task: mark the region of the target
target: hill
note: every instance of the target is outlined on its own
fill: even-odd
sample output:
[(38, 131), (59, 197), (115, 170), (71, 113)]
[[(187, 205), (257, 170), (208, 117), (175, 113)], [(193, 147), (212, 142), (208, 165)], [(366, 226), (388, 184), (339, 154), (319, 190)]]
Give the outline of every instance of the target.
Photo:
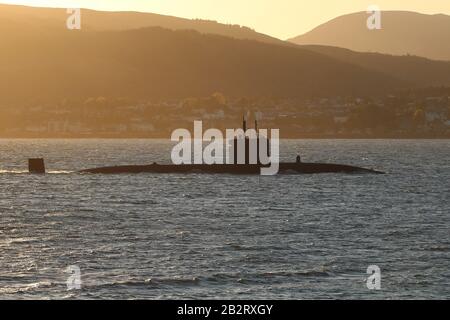
[[(150, 27), (160, 27), (172, 30), (194, 30), (204, 34), (214, 34), (241, 39), (255, 40), (270, 43), (274, 43), (283, 44), (283, 41), (255, 31), (245, 26), (222, 24), (214, 21), (195, 19), (188, 19), (151, 13), (135, 12), (110, 12), (82, 9), (81, 13), (82, 29), (90, 31), (120, 31)], [(50, 29), (55, 30), (66, 28), (66, 21), (69, 15), (65, 9), (57, 8), (47, 8), (0, 4), (0, 20), (11, 25), (19, 25), (36, 28), (45, 31)]]
[(311, 45), (303, 45), (302, 48), (310, 50), (317, 53), (323, 54), (337, 60), (357, 65), (366, 69), (382, 73), (401, 80), (412, 82), (419, 86), (438, 86), (450, 84), (450, 62), (432, 60), (416, 56), (399, 56), (375, 53), (364, 53), (352, 51), (348, 49), (327, 46)]
[(273, 45), (255, 41), (234, 39), (215, 35), (203, 35), (193, 31), (174, 31), (158, 28), (149, 28), (125, 31), (89, 32), (70, 31), (47, 33), (21, 28), (19, 32), (13, 32), (10, 26), (5, 29), (0, 26), (1, 47), (0, 54), (0, 101), (27, 100), (38, 98), (47, 100), (61, 99), (68, 96), (88, 97), (93, 96), (145, 98), (159, 98), (205, 96), (218, 91), (231, 96), (270, 96), (295, 97), (316, 95), (325, 96), (352, 94), (377, 94), (393, 87), (406, 86), (407, 82), (301, 48)]
[(362, 52), (374, 52), (398, 55), (414, 55), (436, 60), (450, 60), (450, 16), (442, 14), (432, 15), (400, 11), (383, 11), (381, 16), (382, 30), (369, 30), (365, 24), (369, 16), (366, 12), (355, 13), (338, 17), (318, 27), (307, 33), (288, 40), (293, 43), (304, 45), (319, 45), (340, 47)]

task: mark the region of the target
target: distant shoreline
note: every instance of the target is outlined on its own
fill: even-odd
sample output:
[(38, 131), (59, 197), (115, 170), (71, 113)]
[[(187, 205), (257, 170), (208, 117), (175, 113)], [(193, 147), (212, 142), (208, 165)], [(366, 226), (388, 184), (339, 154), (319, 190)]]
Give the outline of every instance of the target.
[[(280, 140), (450, 140), (450, 136), (387, 136), (345, 136), (311, 135), (304, 135), (300, 136), (281, 136)], [(166, 136), (143, 136), (135, 135), (123, 136), (101, 135), (90, 136), (82, 135), (58, 136), (27, 135), (16, 136), (0, 136), (1, 140), (11, 139), (12, 140), (32, 139), (53, 140), (81, 140), (79, 139), (90, 140), (102, 139), (109, 140), (142, 140), (146, 139), (151, 140), (166, 140), (170, 141), (170, 137)]]

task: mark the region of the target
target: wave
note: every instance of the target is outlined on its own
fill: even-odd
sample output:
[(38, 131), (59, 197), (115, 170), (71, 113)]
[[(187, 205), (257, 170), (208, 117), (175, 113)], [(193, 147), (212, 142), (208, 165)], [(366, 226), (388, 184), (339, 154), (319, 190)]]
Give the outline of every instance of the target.
[[(29, 174), (29, 171), (27, 170), (2, 170), (4, 169), (0, 170), (0, 174), (9, 174), (18, 175)], [(65, 170), (49, 170), (51, 171), (47, 171), (46, 174), (68, 174), (75, 173), (75, 171)]]
[(0, 174), (27, 174), (29, 173), (28, 170), (0, 170)]
[(142, 286), (147, 287), (158, 287), (166, 285), (186, 286), (199, 285), (200, 279), (196, 277), (190, 278), (180, 278), (177, 277), (173, 278), (158, 278), (138, 279), (134, 279), (119, 280), (111, 282), (102, 283), (91, 285), (84, 286), (89, 289), (89, 288), (114, 287), (120, 286), (131, 287), (137, 286), (138, 287)]
[(326, 270), (324, 269), (309, 269), (311, 270), (295, 271), (286, 271), (266, 272), (261, 274), (261, 276), (266, 277), (328, 277), (332, 275)]
[(14, 238), (4, 239), (0, 241), (0, 246), (5, 246), (3, 245), (9, 246), (12, 244), (19, 243), (17, 244), (25, 243), (29, 243), (38, 241), (40, 239), (35, 238), (25, 237), (21, 238)]
[(310, 277), (328, 277), (332, 276), (330, 272), (323, 268), (315, 269), (293, 271), (273, 271), (253, 273), (220, 273), (214, 274), (205, 278), (206, 281), (214, 282), (223, 281), (253, 282), (259, 282), (270, 279), (275, 278), (287, 278)]
[(440, 252), (446, 252), (450, 251), (450, 247), (444, 246), (432, 246), (424, 249), (425, 251)]
[(0, 295), (5, 294), (13, 294), (24, 293), (44, 288), (48, 288), (54, 285), (49, 281), (40, 281), (42, 282), (38, 282), (22, 285), (14, 285), (6, 287), (0, 287)]

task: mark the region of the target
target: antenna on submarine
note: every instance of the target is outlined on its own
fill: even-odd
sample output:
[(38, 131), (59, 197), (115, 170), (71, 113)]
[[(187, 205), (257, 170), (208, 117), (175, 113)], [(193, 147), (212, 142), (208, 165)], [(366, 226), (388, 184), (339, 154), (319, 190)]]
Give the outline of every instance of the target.
[(262, 119), (261, 118), (261, 113), (258, 111), (254, 113), (255, 119), (255, 131), (258, 131), (258, 120)]

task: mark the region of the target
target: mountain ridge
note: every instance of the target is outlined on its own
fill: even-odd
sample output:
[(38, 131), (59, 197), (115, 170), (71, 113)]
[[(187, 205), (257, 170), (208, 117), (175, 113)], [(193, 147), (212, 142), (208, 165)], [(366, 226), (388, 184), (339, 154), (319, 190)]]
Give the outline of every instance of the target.
[[(206, 34), (215, 34), (222, 35), (238, 39), (247, 39), (270, 43), (276, 43), (281, 44), (286, 42), (281, 40), (256, 31), (244, 26), (237, 25), (223, 24), (215, 21), (198, 19), (189, 19), (166, 15), (147, 12), (129, 11), (100, 11), (81, 8), (81, 18), (82, 30), (95, 31), (115, 31), (137, 29), (149, 27), (161, 27), (173, 30), (194, 30)], [(41, 28), (53, 29), (60, 28), (66, 28), (66, 20), (69, 16), (65, 8), (30, 7), (30, 6), (0, 4), (0, 19), (5, 21), (8, 20), (14, 24), (33, 25), (41, 24)]]
[(381, 18), (382, 30), (369, 30), (366, 25), (369, 14), (362, 12), (352, 13), (335, 18), (302, 35), (289, 39), (289, 42), (302, 45), (322, 45), (345, 48), (355, 51), (364, 52), (375, 52), (387, 54), (402, 55), (410, 54), (436, 60), (450, 61), (450, 17), (444, 14), (425, 14), (408, 11), (381, 11)]
[(194, 31), (184, 30), (173, 31), (157, 27), (133, 30), (94, 32), (63, 31), (50, 34), (29, 32), (13, 35), (8, 28), (8, 36), (3, 36), (0, 53), (0, 68), (3, 72), (0, 78), (0, 99), (41, 97), (61, 99), (68, 95), (91, 96), (132, 96), (140, 98), (206, 96), (218, 91), (230, 96), (297, 96), (347, 94), (369, 94), (387, 90), (391, 87), (406, 86), (406, 82), (387, 75), (369, 70), (297, 47), (281, 46), (250, 40), (240, 40), (217, 35), (204, 35)]

